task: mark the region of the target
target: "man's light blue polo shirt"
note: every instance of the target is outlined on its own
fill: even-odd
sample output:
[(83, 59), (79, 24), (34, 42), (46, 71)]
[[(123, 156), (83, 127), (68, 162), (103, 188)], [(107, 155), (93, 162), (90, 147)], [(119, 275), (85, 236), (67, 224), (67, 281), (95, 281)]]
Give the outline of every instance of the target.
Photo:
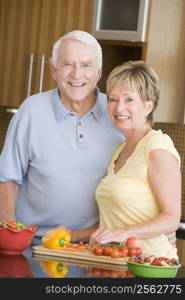
[(98, 210), (94, 195), (97, 186), (106, 173), (107, 166), (110, 162), (116, 147), (123, 142), (124, 138), (122, 133), (115, 128), (108, 115), (107, 108), (107, 96), (97, 91), (97, 101), (89, 113), (81, 117), (67, 110), (62, 103), (58, 94), (58, 90), (56, 89), (39, 94), (34, 95), (25, 100), (18, 111), (12, 119), (8, 130), (3, 151), (0, 156), (0, 181), (12, 180), (20, 184), (20, 195), (17, 201), (16, 212), (16, 219), (28, 225), (32, 224), (36, 224), (39, 228), (38, 236), (42, 235), (45, 231), (52, 227), (62, 224), (73, 230), (77, 230), (91, 226), (98, 222)]

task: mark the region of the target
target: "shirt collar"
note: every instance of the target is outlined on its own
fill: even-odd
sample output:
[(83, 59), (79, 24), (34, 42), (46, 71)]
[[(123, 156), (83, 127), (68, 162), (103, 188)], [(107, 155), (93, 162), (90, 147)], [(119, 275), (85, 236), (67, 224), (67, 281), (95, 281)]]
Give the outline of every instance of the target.
[[(61, 121), (67, 117), (71, 113), (63, 104), (60, 98), (60, 97), (58, 89), (56, 89), (53, 95), (53, 102), (54, 110), (57, 121)], [(93, 114), (96, 119), (98, 120), (100, 119), (104, 109), (102, 108), (104, 107), (102, 102), (101, 99), (100, 92), (98, 87), (97, 86), (95, 90), (96, 98), (96, 102), (89, 112), (85, 115), (87, 116), (88, 115)]]
[(95, 90), (96, 96), (96, 102), (92, 108), (90, 112), (91, 114), (92, 112), (94, 116), (97, 120), (101, 120), (100, 119), (103, 113), (104, 109), (104, 105), (103, 105), (104, 103), (101, 98), (101, 94), (98, 87), (97, 86)]
[(54, 94), (53, 95), (53, 105), (55, 114), (57, 121), (61, 121), (67, 117), (67, 115), (71, 113), (66, 107), (65, 109), (65, 107), (61, 101), (58, 89), (56, 89)]

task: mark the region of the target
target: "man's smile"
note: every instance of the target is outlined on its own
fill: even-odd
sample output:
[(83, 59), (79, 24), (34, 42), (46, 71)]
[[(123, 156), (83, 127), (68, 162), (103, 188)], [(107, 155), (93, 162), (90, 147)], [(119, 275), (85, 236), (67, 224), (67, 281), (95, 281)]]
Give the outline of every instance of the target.
[(86, 83), (81, 82), (77, 83), (73, 82), (68, 82), (69, 85), (76, 87), (80, 87), (85, 86)]

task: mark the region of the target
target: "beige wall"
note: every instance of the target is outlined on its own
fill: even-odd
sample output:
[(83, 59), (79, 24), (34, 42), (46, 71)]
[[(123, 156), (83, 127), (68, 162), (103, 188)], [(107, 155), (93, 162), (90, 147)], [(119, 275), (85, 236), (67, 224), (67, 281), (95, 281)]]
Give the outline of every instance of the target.
[(155, 115), (155, 120), (161, 122), (181, 122), (183, 119), (183, 112), (185, 100), (185, 0), (152, 0), (152, 5), (150, 21), (150, 28), (148, 38), (148, 47), (146, 55), (146, 61), (153, 66), (158, 73), (161, 81), (161, 95), (158, 108)]

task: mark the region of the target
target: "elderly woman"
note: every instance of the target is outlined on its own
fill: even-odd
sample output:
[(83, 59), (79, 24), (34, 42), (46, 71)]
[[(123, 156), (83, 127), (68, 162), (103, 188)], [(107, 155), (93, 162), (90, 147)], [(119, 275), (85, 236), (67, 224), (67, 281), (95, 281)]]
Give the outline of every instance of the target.
[(161, 131), (152, 129), (152, 118), (153, 112), (157, 105), (159, 97), (159, 88), (158, 77), (152, 68), (142, 61), (130, 61), (120, 66), (115, 68), (110, 74), (107, 81), (107, 93), (109, 100), (108, 106), (110, 116), (114, 124), (125, 134), (126, 140), (117, 150), (108, 169), (107, 175), (101, 182), (97, 188), (96, 193), (96, 197), (100, 213), (100, 228), (94, 232), (91, 238), (91, 243), (98, 242), (104, 243), (113, 241), (118, 242), (123, 241), (131, 237), (138, 237), (142, 239), (145, 253), (158, 256), (177, 257), (177, 249), (168, 240), (166, 234), (176, 230), (180, 221), (181, 205), (181, 188), (180, 157), (170, 137)]

